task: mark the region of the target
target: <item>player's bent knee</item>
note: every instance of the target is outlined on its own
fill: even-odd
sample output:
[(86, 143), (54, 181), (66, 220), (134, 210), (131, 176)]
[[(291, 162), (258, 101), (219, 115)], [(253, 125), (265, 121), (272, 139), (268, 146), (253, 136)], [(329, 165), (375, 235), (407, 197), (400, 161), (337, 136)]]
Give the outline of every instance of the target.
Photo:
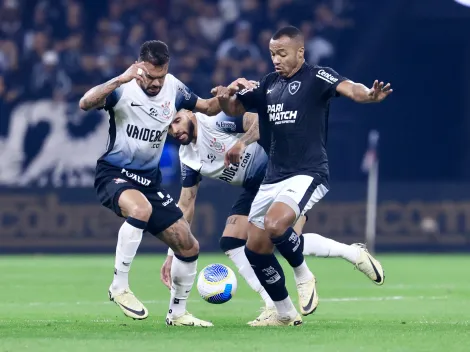
[(144, 202), (135, 203), (128, 207), (127, 212), (128, 216), (144, 221), (148, 221), (152, 213), (152, 208), (151, 204), (148, 201)]
[(272, 216), (266, 216), (264, 221), (264, 225), (265, 229), (270, 235), (272, 238), (272, 236), (277, 237), (283, 235), (289, 226), (283, 219), (276, 218)]

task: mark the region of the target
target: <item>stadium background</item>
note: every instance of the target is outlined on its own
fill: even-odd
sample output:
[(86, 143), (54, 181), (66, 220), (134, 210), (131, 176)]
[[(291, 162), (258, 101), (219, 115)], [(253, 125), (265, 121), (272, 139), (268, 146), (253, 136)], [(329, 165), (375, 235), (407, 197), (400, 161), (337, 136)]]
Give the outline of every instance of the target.
[[(99, 205), (92, 188), (95, 159), (104, 149), (107, 137), (107, 118), (99, 112), (80, 112), (76, 102), (87, 89), (120, 73), (135, 60), (140, 43), (148, 39), (161, 39), (169, 44), (172, 57), (170, 71), (202, 97), (209, 97), (212, 86), (228, 83), (237, 76), (258, 79), (272, 68), (267, 47), (269, 38), (275, 29), (287, 23), (299, 26), (307, 37), (307, 57), (310, 62), (332, 67), (345, 76), (368, 85), (376, 78), (391, 82), (395, 91), (389, 100), (377, 106), (361, 106), (342, 99), (335, 101), (331, 110), (328, 147), (331, 163), (331, 191), (324, 201), (312, 210), (306, 229), (349, 243), (364, 240), (366, 175), (360, 170), (369, 131), (376, 128), (380, 133), (380, 173), (377, 246), (382, 251), (470, 251), (470, 64), (470, 10), (450, 0), (398, 0), (391, 2), (359, 0), (239, 0), (129, 0), (125, 1), (63, 0), (0, 0), (0, 253), (51, 252), (113, 252), (121, 220)], [(205, 251), (216, 251), (226, 215), (239, 190), (204, 179), (199, 193), (193, 230)], [(167, 187), (175, 197), (179, 196), (179, 167), (176, 145), (169, 139), (162, 164)], [(159, 242), (149, 236), (144, 240), (142, 251), (164, 251)]]

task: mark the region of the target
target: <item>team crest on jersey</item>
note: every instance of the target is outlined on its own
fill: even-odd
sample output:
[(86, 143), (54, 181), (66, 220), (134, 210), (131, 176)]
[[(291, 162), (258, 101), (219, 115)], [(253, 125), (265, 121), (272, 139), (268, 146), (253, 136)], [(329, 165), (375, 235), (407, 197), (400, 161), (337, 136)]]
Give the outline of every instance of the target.
[(288, 89), (290, 94), (292, 95), (296, 94), (299, 89), (300, 89), (301, 83), (300, 81), (294, 81), (290, 83), (289, 82)]
[(171, 115), (170, 102), (168, 101), (161, 105), (161, 106), (163, 109), (162, 113), (164, 118), (169, 119)]
[(225, 145), (217, 140), (218, 139), (214, 138), (210, 141), (210, 148), (214, 149), (216, 152), (220, 153), (225, 152)]

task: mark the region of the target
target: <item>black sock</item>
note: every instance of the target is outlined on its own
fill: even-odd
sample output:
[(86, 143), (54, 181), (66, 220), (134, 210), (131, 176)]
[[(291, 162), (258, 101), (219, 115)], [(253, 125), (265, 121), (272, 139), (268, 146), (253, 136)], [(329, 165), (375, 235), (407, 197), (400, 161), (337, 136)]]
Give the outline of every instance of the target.
[(304, 259), (302, 248), (301, 240), (292, 227), (289, 227), (283, 235), (279, 237), (271, 239), (273, 243), (281, 254), (288, 262), (294, 268), (299, 266), (303, 263)]
[(273, 301), (282, 301), (288, 297), (288, 293), (285, 284), (285, 278), (283, 270), (280, 264), (274, 254), (259, 254), (252, 251), (245, 247), (245, 253), (257, 277), (264, 288)]
[(246, 245), (247, 240), (231, 237), (221, 237), (219, 243), (220, 247), (224, 253), (230, 250), (241, 247), (245, 245)]

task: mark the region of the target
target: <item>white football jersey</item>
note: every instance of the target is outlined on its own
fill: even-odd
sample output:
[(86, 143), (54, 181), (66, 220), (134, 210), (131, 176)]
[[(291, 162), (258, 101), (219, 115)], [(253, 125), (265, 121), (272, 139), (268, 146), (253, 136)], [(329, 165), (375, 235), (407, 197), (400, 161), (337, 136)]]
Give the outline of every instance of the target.
[(262, 147), (256, 143), (252, 143), (246, 148), (238, 165), (231, 165), (226, 169), (224, 165), (224, 157), (226, 152), (240, 139), (243, 134), (243, 118), (231, 118), (222, 112), (215, 116), (209, 116), (199, 113), (195, 114), (197, 121), (197, 137), (196, 141), (180, 147), (179, 154), (181, 163), (182, 181), (183, 187), (191, 187), (198, 183), (201, 175), (226, 182), (233, 185), (249, 187), (251, 183), (258, 186), (264, 177), (267, 164), (267, 156)]
[(151, 97), (146, 95), (135, 80), (129, 82), (119, 87), (107, 98), (105, 108), (110, 116), (109, 140), (106, 153), (100, 158), (113, 166), (135, 171), (146, 171), (158, 169), (162, 152), (167, 135), (168, 129), (178, 110), (184, 108), (190, 110), (194, 109), (198, 97), (193, 93), (181, 82), (171, 74), (167, 74), (163, 85), (158, 95)]

